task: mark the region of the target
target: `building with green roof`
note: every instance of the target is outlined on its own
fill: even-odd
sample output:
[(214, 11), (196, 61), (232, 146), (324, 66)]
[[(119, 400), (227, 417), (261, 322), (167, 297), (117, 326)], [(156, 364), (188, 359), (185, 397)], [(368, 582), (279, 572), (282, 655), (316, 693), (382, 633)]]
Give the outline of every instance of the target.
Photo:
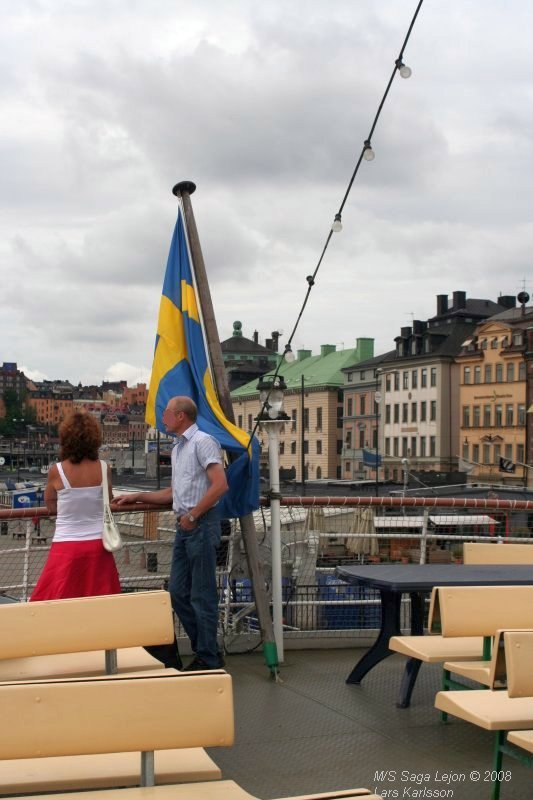
[[(280, 437), (280, 466), (285, 476), (301, 481), (303, 475), (305, 480), (335, 479), (340, 477), (342, 442), (342, 388), (344, 381), (343, 368), (373, 357), (374, 340), (369, 338), (358, 338), (354, 348), (338, 350), (335, 345), (326, 344), (321, 346), (319, 355), (313, 355), (311, 350), (299, 349), (294, 363), (283, 362), (279, 370), (286, 384), (284, 408), (290, 419), (283, 427)], [(242, 428), (251, 431), (260, 408), (256, 379), (234, 390), (231, 394), (236, 422)], [(263, 455), (266, 459), (267, 439), (263, 436)]]

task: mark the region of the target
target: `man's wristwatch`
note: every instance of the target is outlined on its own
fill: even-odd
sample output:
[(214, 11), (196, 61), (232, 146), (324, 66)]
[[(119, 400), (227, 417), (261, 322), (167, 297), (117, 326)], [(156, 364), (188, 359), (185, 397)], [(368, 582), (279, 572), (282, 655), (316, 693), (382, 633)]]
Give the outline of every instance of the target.
[(196, 521), (196, 517), (194, 515), (189, 513), (188, 515), (187, 513), (187, 518), (189, 522), (193, 523)]

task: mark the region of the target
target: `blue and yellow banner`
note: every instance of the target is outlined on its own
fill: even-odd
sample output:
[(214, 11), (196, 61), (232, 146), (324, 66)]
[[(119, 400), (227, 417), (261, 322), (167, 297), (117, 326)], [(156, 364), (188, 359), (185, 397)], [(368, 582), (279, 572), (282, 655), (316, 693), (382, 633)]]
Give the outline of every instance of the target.
[(218, 506), (223, 517), (239, 517), (259, 508), (259, 444), (255, 437), (251, 443), (248, 434), (227, 420), (218, 402), (211, 376), (205, 345), (183, 217), (180, 208), (171, 244), (161, 298), (154, 356), (146, 413), (146, 422), (165, 433), (162, 415), (169, 401), (173, 396), (182, 395), (191, 397), (198, 406), (198, 427), (216, 438), (224, 449), (239, 456), (229, 466), (227, 472), (229, 490)]

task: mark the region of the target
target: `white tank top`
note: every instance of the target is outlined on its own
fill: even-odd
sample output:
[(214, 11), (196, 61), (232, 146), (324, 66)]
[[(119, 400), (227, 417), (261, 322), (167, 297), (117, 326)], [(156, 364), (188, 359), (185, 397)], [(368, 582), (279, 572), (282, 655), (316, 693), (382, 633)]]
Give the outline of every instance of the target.
[(57, 491), (57, 513), (55, 530), (53, 542), (82, 541), (101, 539), (103, 530), (103, 502), (102, 485), (86, 487), (72, 487), (66, 477), (61, 462), (56, 465), (65, 488)]

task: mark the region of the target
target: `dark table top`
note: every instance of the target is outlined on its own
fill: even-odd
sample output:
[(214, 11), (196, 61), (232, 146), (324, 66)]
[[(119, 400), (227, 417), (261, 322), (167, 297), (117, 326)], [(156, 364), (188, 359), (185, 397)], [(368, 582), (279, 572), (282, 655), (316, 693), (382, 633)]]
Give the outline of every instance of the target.
[(435, 586), (470, 585), (533, 585), (533, 565), (488, 565), (412, 564), (408, 565), (392, 564), (353, 566), (337, 566), (336, 571), (337, 576), (348, 583), (396, 592), (429, 591)]

